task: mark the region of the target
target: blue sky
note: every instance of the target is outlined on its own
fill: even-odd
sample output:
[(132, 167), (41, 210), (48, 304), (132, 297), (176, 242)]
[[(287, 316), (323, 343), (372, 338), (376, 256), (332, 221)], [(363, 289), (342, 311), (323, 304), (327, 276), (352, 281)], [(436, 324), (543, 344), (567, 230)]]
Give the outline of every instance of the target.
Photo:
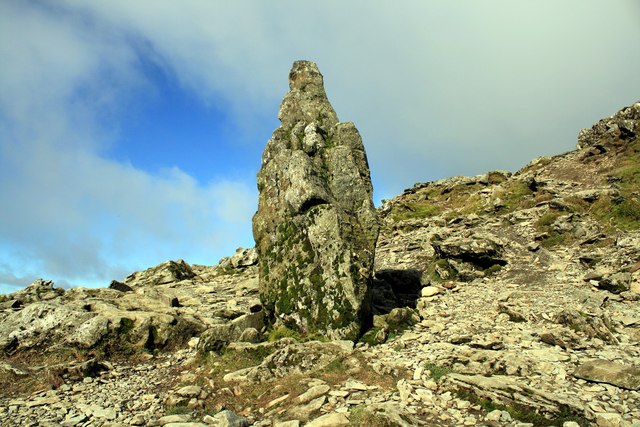
[(299, 1), (112, 0), (107, 2), (63, 0), (0, 0), (0, 235), (0, 292), (11, 292), (43, 276), (63, 286), (104, 286), (131, 273), (173, 258), (211, 266), (240, 246), (252, 246), (251, 217), (257, 206), (255, 179), (263, 147), (277, 125), (278, 105), (288, 88), (287, 74), (295, 59), (316, 60), (324, 76), (327, 93), (341, 121), (353, 121), (361, 132), (368, 154), (377, 201), (395, 196), (414, 183), (496, 169), (516, 170), (534, 157), (560, 153), (574, 148), (578, 131), (640, 99), (640, 3), (634, 0), (497, 1), (452, 0), (447, 2)]

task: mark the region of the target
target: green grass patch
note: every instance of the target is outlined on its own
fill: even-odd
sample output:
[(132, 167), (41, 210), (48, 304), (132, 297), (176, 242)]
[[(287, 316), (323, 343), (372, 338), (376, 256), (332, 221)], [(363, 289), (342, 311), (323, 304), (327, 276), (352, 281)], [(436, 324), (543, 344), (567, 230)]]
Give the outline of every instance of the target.
[(210, 367), (210, 373), (213, 378), (224, 376), (227, 373), (259, 365), (262, 361), (274, 351), (274, 348), (263, 345), (256, 345), (254, 346), (244, 347), (236, 349), (227, 347), (219, 355), (214, 352), (199, 355), (199, 359), (196, 364)]
[(541, 241), (541, 246), (547, 249), (567, 244), (567, 236), (564, 234), (554, 231), (553, 231), (546, 238)]
[(380, 427), (392, 427), (398, 425), (385, 417), (370, 410), (364, 406), (357, 406), (351, 410), (349, 417), (349, 426), (356, 427), (369, 427), (373, 426)]
[(551, 226), (558, 218), (561, 214), (558, 212), (548, 212), (541, 216), (536, 222), (536, 228), (540, 230), (540, 229)]
[(640, 138), (627, 145), (625, 154), (620, 157), (616, 165), (608, 174), (610, 178), (614, 178), (621, 195), (613, 200), (608, 197), (602, 197), (593, 204), (588, 212), (594, 219), (598, 221), (609, 231), (619, 229), (628, 231), (640, 229), (640, 176)]
[(483, 214), (482, 198), (477, 192), (483, 187), (479, 184), (470, 185), (462, 184), (449, 188), (445, 188), (437, 185), (420, 190), (416, 195), (407, 197), (409, 199), (414, 199), (393, 205), (391, 213), (391, 217), (394, 221), (398, 221), (410, 219), (419, 219), (442, 215), (447, 219), (451, 219), (463, 215), (468, 215), (474, 213), (479, 214)]
[(400, 207), (395, 207), (392, 211), (392, 218), (396, 221), (427, 218), (440, 214), (441, 210), (437, 205), (427, 200), (423, 201), (406, 203)]
[(565, 422), (572, 421), (584, 426), (591, 424), (586, 418), (572, 413), (568, 407), (562, 406), (558, 414), (549, 415), (548, 417), (538, 412), (534, 409), (521, 405), (505, 405), (494, 402), (488, 399), (479, 397), (473, 393), (466, 390), (458, 390), (454, 393), (459, 397), (481, 406), (483, 410), (490, 412), (497, 409), (508, 412), (513, 419), (526, 423), (531, 423), (535, 427), (543, 427), (554, 426), (561, 427)]
[(437, 382), (444, 376), (455, 371), (452, 368), (444, 366), (437, 365), (432, 363), (428, 363), (424, 365), (425, 369), (429, 371), (430, 378)]
[(540, 241), (541, 246), (547, 249), (566, 244), (569, 242), (567, 234), (558, 232), (552, 227), (556, 220), (562, 216), (561, 212), (554, 211), (550, 211), (541, 216), (534, 225), (536, 230), (541, 233), (546, 233), (547, 236)]
[(298, 331), (282, 325), (267, 331), (267, 340), (270, 342), (275, 342), (281, 339), (286, 338), (290, 338), (295, 340), (299, 342), (318, 341), (326, 342), (328, 340), (326, 336), (316, 332), (309, 333), (303, 334)]
[(492, 202), (499, 198), (502, 202), (503, 206), (501, 210), (502, 213), (506, 213), (514, 211), (518, 209), (531, 207), (534, 203), (533, 192), (525, 182), (513, 180), (507, 182), (504, 186), (495, 192), (493, 197)]
[(446, 259), (442, 259), (438, 258), (435, 261), (428, 265), (426, 273), (430, 280), (437, 283), (450, 280), (456, 280), (459, 276), (458, 272), (452, 267)]
[(299, 342), (302, 338), (299, 332), (289, 328), (285, 326), (279, 326), (274, 328), (267, 332), (267, 340), (271, 342), (276, 342), (283, 338), (291, 338)]
[(176, 415), (191, 414), (192, 411), (187, 407), (183, 405), (174, 405), (176, 406), (172, 406), (165, 408), (165, 415)]
[(483, 270), (483, 273), (485, 277), (496, 273), (500, 271), (502, 268), (503, 267), (499, 264), (494, 264), (487, 268), (488, 269)]
[(595, 202), (588, 213), (606, 229), (611, 232), (617, 229), (629, 231), (640, 229), (640, 197), (628, 197), (616, 204), (608, 198), (603, 198)]

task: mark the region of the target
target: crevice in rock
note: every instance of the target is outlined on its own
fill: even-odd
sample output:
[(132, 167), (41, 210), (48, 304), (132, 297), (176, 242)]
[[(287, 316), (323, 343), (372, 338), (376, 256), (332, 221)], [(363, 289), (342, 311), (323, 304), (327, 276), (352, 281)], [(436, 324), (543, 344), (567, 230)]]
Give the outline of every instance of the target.
[(495, 257), (487, 256), (475, 256), (472, 254), (464, 254), (456, 259), (460, 261), (470, 263), (479, 268), (485, 270), (495, 265), (499, 265), (503, 267), (507, 265), (507, 261), (503, 259)]
[(149, 328), (147, 341), (145, 342), (144, 347), (146, 350), (150, 351), (154, 350), (157, 346), (156, 340), (157, 332), (156, 328), (153, 326), (149, 327)]
[(302, 204), (300, 208), (300, 213), (305, 213), (309, 211), (313, 207), (321, 205), (328, 204), (329, 203), (325, 200), (319, 197), (311, 197)]
[(402, 270), (389, 269), (376, 272), (373, 284), (373, 310), (374, 314), (384, 314), (388, 313), (395, 308), (406, 307), (415, 308), (417, 300), (420, 296), (420, 292), (422, 287), (421, 278), (422, 274), (420, 271), (412, 269)]

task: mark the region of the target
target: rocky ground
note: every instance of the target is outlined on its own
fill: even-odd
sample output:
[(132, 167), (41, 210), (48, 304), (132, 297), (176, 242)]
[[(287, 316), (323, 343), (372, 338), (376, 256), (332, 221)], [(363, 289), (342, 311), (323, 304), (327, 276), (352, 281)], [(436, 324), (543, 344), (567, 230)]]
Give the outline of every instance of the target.
[(286, 328), (268, 329), (258, 298), (255, 251), (243, 250), (214, 267), (191, 266), (182, 262), (169, 262), (111, 284), (111, 289), (58, 291), (50, 282), (38, 281), (23, 291), (2, 298), (0, 317), (0, 382), (0, 426), (103, 426), (346, 426), (640, 426), (640, 173), (640, 102), (580, 133), (578, 150), (553, 157), (537, 159), (514, 174), (499, 171), (415, 185), (380, 208), (382, 226), (376, 254), (375, 309), (374, 327), (358, 342), (317, 340), (319, 336), (301, 337)]

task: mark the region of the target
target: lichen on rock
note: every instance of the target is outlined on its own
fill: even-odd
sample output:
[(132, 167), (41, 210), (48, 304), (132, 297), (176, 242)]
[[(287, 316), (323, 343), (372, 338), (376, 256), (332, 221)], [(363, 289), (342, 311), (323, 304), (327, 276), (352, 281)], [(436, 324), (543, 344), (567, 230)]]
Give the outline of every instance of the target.
[(307, 61), (296, 61), (289, 75), (290, 90), (283, 99), (278, 116), (282, 124), (274, 132), (263, 153), (262, 166), (258, 174), (259, 206), (253, 220), (253, 231), (259, 256), (261, 300), (277, 321), (305, 333), (321, 332), (332, 338), (357, 339), (363, 325), (371, 321), (371, 288), (374, 252), (379, 229), (376, 213), (372, 200), (372, 187), (367, 159), (360, 135), (353, 123), (341, 123), (326, 96), (321, 75), (315, 63)]

